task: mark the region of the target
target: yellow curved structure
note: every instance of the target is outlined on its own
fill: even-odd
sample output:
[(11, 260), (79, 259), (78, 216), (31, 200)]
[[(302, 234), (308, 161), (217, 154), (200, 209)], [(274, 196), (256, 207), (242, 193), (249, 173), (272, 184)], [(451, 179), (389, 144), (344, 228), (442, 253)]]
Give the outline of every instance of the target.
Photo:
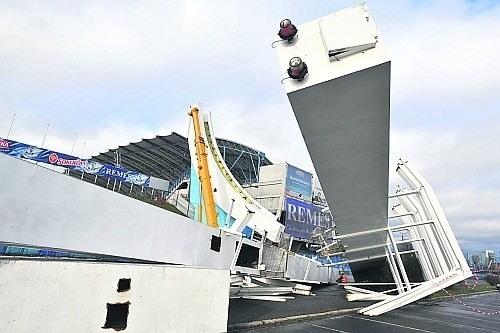
[[(206, 209), (210, 209), (213, 200), (218, 227), (239, 234), (245, 232), (257, 232), (273, 242), (279, 242), (285, 227), (278, 221), (276, 216), (263, 207), (248, 194), (231, 173), (230, 168), (226, 165), (218, 148), (211, 122), (210, 112), (203, 110), (200, 104), (196, 103), (189, 108), (189, 114), (197, 115), (193, 119), (193, 125), (188, 137), (190, 152), (196, 174), (192, 174), (194, 186), (190, 195), (190, 204), (197, 205), (200, 199), (206, 202)], [(196, 188), (195, 180), (202, 182), (199, 198), (193, 193), (200, 190)], [(208, 163), (208, 168), (200, 163)], [(197, 166), (194, 161), (199, 161)], [(206, 182), (211, 181), (209, 186)], [(207, 222), (209, 217), (207, 213)]]

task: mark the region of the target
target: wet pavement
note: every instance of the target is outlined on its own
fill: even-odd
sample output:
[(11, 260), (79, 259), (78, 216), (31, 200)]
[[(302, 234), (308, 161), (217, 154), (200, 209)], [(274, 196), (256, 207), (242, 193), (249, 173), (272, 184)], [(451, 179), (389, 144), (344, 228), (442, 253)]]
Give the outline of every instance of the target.
[[(292, 304), (296, 299), (282, 303), (276, 308), (276, 303), (270, 304), (261, 304), (254, 309), (250, 308), (250, 313), (243, 316), (237, 316), (232, 312), (235, 308), (242, 309), (244, 305), (239, 304), (230, 309), (230, 318), (233, 322), (228, 325), (228, 330), (233, 331), (258, 333), (271, 332), (275, 333), (286, 332), (338, 332), (342, 333), (385, 332), (389, 333), (422, 332), (439, 333), (500, 332), (500, 293), (496, 292), (436, 301), (426, 301), (413, 304), (404, 307), (376, 317), (370, 317), (358, 314), (354, 308), (361, 307), (368, 303), (350, 302), (345, 301), (345, 292), (330, 286), (320, 291), (315, 301), (305, 301), (299, 296), (297, 304)], [(334, 313), (316, 318), (312, 317), (308, 319), (305, 317), (296, 322), (288, 320), (281, 323), (283, 325), (268, 325), (252, 328), (238, 328), (238, 325), (233, 325), (238, 318), (252, 320), (257, 326), (259, 320), (278, 318), (277, 315), (298, 314), (301, 306), (309, 306), (323, 312), (327, 307), (333, 310), (347, 309), (347, 313)], [(312, 303), (323, 303), (323, 301), (328, 304), (318, 304), (312, 305)], [(313, 311), (301, 311), (313, 314)], [(252, 303), (252, 307), (257, 305)], [(279, 320), (275, 323), (280, 324)]]

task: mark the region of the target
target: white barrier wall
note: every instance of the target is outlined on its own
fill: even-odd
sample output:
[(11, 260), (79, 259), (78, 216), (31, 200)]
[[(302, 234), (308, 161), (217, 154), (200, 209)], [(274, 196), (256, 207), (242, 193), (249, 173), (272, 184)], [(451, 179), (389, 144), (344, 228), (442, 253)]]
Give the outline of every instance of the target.
[[(0, 200), (0, 243), (31, 246), (112, 256), (209, 268), (230, 269), (235, 255), (236, 244), (240, 238), (236, 236), (159, 208), (97, 186), (0, 153), (0, 181), (2, 185)], [(212, 239), (220, 236), (220, 251), (212, 251)], [(302, 279), (302, 272), (296, 277), (293, 270), (289, 272), (289, 278)], [(325, 275), (317, 281), (325, 282)], [(328, 269), (324, 268), (324, 274), (328, 274)]]
[[(225, 269), (230, 267), (238, 237), (230, 235), (182, 216), (112, 191), (0, 153), (0, 181), (1, 185), (0, 208), (0, 243), (22, 244), (29, 246), (43, 247), (170, 263)], [(220, 252), (210, 250), (212, 236), (221, 236)]]
[[(78, 262), (64, 261), (0, 260), (0, 332), (115, 332), (112, 327), (104, 329), (104, 325), (126, 325), (125, 332), (223, 332), (227, 329), (230, 277), (229, 271), (176, 266)], [(124, 313), (116, 313), (112, 319), (107, 304), (127, 307), (128, 315)], [(130, 279), (129, 291), (117, 292), (119, 279)]]

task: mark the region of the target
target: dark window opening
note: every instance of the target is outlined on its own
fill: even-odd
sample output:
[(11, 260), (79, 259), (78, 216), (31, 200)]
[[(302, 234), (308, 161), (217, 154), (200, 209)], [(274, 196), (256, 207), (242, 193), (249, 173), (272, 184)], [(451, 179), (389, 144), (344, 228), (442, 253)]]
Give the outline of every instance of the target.
[(236, 265), (239, 266), (253, 268), (257, 268), (258, 264), (259, 254), (259, 248), (251, 246), (246, 244), (242, 244), (241, 250), (237, 260)]
[(113, 304), (107, 303), (107, 314), (105, 323), (102, 328), (111, 328), (117, 330), (125, 330), (127, 326), (127, 320), (129, 312), (129, 308), (130, 302), (125, 302), (127, 303), (123, 303)]
[(212, 234), (211, 243), (210, 249), (216, 252), (220, 252), (221, 244), (221, 237), (220, 237), (213, 235)]
[(262, 241), (262, 236), (259, 232), (255, 231), (254, 230), (252, 239), (256, 241)]
[(117, 292), (123, 292), (127, 291), (131, 289), (131, 280), (130, 278), (126, 279), (127, 278), (121, 278), (123, 279), (119, 279), (118, 284)]

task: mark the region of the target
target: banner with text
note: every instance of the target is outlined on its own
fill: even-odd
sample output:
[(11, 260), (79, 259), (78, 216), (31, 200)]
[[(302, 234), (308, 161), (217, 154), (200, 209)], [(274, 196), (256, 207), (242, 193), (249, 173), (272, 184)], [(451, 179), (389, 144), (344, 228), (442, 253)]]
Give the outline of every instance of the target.
[(82, 159), (69, 155), (29, 145), (11, 140), (0, 138), (0, 152), (4, 153), (10, 156), (58, 166), (73, 170), (119, 180), (123, 182), (127, 182), (146, 187), (148, 187), (150, 182), (150, 176), (145, 175), (140, 173), (111, 165), (101, 163), (86, 159)]
[(333, 226), (334, 225), (332, 217), (329, 211), (323, 212), (324, 207), (287, 197), (285, 200), (285, 233), (289, 234), (296, 238), (305, 239), (310, 239), (314, 231), (322, 229), (324, 230)]
[(288, 163), (287, 167), (286, 186), (286, 194), (289, 196), (299, 198), (303, 200), (311, 202), (312, 198), (312, 174), (304, 171), (293, 166)]

